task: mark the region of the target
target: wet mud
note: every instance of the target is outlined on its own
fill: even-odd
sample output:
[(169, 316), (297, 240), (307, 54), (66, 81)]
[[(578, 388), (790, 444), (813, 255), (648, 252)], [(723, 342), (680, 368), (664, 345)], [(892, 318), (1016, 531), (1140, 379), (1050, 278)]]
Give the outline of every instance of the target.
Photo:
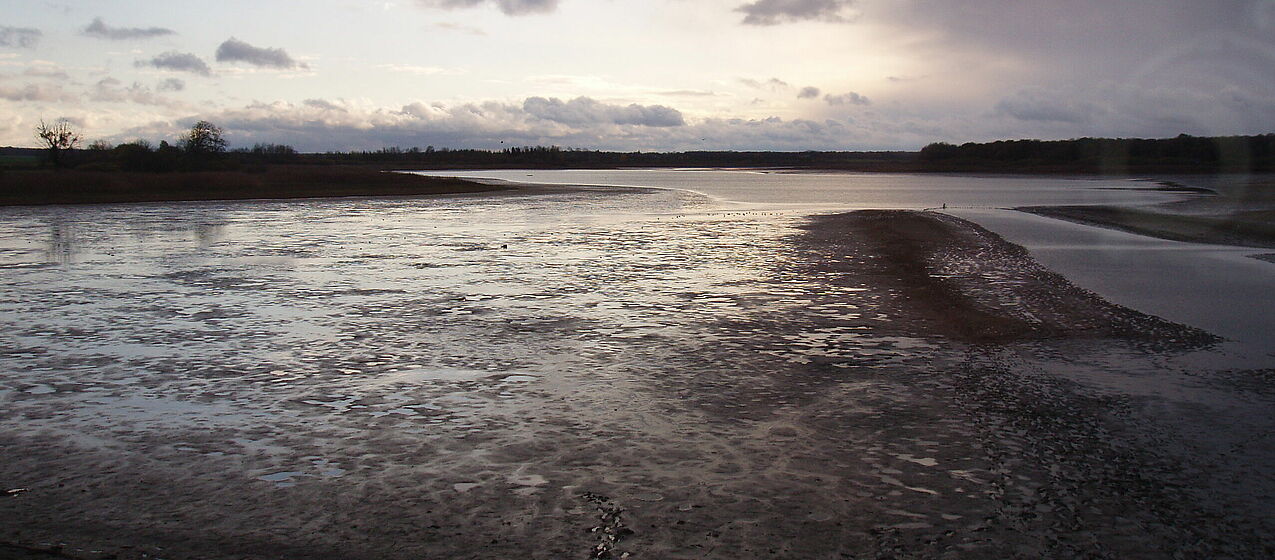
[(969, 222), (936, 213), (881, 211), (806, 218), (718, 213), (614, 221), (525, 223), (490, 236), (431, 226), (419, 247), (394, 241), (415, 235), (418, 222), (377, 217), (384, 238), (286, 244), (307, 255), (241, 254), (250, 226), (228, 226), (240, 236), (213, 259), (174, 263), (134, 278), (102, 261), (68, 281), (37, 267), (19, 270), (3, 288), (6, 375), (0, 382), (0, 484), (25, 491), (0, 498), (0, 557), (145, 558), (1075, 558), (1267, 557), (1275, 546), (1270, 369), (1220, 366), (1214, 336), (1109, 304), (1035, 264), (1027, 253)]

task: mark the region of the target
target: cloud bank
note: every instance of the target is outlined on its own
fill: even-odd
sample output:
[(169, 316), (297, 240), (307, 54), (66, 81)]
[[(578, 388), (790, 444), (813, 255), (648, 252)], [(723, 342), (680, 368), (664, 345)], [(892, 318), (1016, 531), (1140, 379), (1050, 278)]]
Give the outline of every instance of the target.
[(537, 118), (573, 126), (583, 126), (596, 124), (634, 125), (652, 127), (666, 127), (683, 126), (685, 121), (681, 112), (669, 107), (657, 105), (645, 106), (634, 104), (623, 106), (605, 104), (586, 97), (579, 97), (565, 102), (556, 98), (531, 97), (525, 100), (523, 107), (524, 112)]
[(101, 17), (97, 17), (83, 30), (83, 34), (101, 39), (114, 40), (144, 39), (177, 34), (173, 30), (159, 27), (139, 28), (112, 27), (105, 24)]

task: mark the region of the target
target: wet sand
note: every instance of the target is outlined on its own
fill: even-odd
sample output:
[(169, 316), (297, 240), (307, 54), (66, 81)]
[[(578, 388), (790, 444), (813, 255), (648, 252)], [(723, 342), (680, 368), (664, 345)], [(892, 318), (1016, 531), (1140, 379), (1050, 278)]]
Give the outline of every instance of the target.
[[(0, 416), (0, 484), (22, 491), (0, 499), (0, 558), (586, 558), (598, 556), (644, 558), (1070, 558), (1266, 557), (1275, 548), (1275, 464), (1272, 439), (1275, 370), (1218, 369), (1206, 359), (1217, 337), (1107, 303), (1036, 264), (1024, 250), (965, 220), (929, 212), (865, 211), (816, 217), (784, 238), (768, 260), (769, 292), (794, 305), (773, 305), (761, 294), (733, 299), (739, 311), (694, 320), (695, 336), (661, 336), (659, 329), (602, 333), (571, 314), (480, 326), (491, 340), (536, 340), (553, 373), (485, 370), (397, 374), (359, 381), (337, 376), (315, 379), (309, 396), (285, 392), (212, 370), (138, 381), (164, 400), (88, 392), (96, 376), (92, 363), (50, 386), (28, 371), (11, 381)], [(137, 414), (103, 421), (91, 402), (138, 408)], [(445, 400), (470, 411), (453, 419), (437, 409)], [(363, 332), (362, 346), (385, 349), (378, 332)]]

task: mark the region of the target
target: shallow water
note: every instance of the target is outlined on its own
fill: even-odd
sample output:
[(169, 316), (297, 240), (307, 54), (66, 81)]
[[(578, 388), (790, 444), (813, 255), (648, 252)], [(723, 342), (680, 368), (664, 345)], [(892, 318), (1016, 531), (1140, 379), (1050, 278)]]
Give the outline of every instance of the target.
[(500, 170), (415, 172), (427, 175), (450, 176), (543, 184), (649, 187), (686, 190), (704, 194), (721, 203), (734, 203), (741, 206), (758, 205), (769, 208), (842, 209), (914, 209), (942, 207), (963, 208), (1009, 207), (1033, 205), (1112, 204), (1141, 204), (1176, 200), (1178, 196), (1148, 189), (1155, 184), (1140, 181), (1064, 179), (1033, 177), (985, 177), (966, 175), (923, 175), (844, 173), (796, 173), (722, 170)]

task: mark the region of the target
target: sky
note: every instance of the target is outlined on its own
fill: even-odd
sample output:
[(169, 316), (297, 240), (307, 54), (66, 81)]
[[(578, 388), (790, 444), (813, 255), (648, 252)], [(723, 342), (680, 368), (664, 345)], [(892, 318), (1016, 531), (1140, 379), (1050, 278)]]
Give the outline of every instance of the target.
[(371, 150), (389, 146), (490, 149), (527, 144), (628, 151), (739, 150), (911, 150), (936, 141), (960, 142), (998, 139), (1258, 134), (1275, 132), (1275, 0), (967, 0), (956, 2), (921, 0), (268, 0), (204, 2), (0, 0), (0, 145), (37, 146), (33, 131), (38, 122), (66, 118), (90, 141), (175, 140), (198, 119), (222, 126), (232, 147), (281, 142), (303, 151)]

